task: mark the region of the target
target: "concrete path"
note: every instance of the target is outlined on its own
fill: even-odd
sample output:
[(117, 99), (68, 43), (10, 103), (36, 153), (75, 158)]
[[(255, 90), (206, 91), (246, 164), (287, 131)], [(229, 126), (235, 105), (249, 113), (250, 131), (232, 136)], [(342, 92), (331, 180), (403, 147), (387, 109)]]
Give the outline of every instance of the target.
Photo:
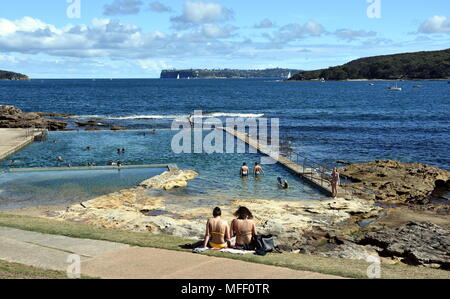
[(82, 274), (94, 277), (117, 279), (332, 279), (340, 277), (304, 271), (297, 271), (284, 268), (251, 263), (229, 259), (212, 257), (184, 252), (180, 252), (148, 248), (132, 247), (123, 244), (101, 241), (80, 239), (36, 233), (9, 228), (0, 227), (0, 259), (46, 269), (66, 271), (68, 266), (67, 259), (71, 254), (78, 254), (81, 258), (81, 270)]
[(62, 236), (50, 235), (19, 230), (10, 228), (0, 227), (0, 259), (45, 269), (65, 271), (68, 266), (67, 259), (72, 254), (78, 254), (82, 261), (129, 247), (128, 245), (103, 241), (80, 239), (71, 238)]
[[(29, 144), (33, 142), (34, 136), (27, 134), (33, 132), (27, 129), (8, 129), (0, 128), (0, 160), (2, 160), (8, 156), (12, 154)], [(37, 130), (34, 134), (40, 134)]]

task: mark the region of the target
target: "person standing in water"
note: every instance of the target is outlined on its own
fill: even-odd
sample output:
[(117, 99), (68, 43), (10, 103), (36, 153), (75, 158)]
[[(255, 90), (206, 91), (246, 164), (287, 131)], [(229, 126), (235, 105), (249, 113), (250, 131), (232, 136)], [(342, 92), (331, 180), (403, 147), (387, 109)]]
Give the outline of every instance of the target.
[(241, 177), (248, 177), (249, 173), (249, 169), (246, 163), (244, 162), (240, 170), (240, 173)]
[(254, 176), (256, 177), (264, 173), (264, 171), (261, 165), (257, 162), (255, 162), (254, 172)]
[(331, 175), (331, 179), (330, 183), (332, 190), (332, 197), (335, 198), (337, 197), (338, 193), (338, 187), (340, 184), (340, 176), (338, 171), (337, 168), (334, 168)]

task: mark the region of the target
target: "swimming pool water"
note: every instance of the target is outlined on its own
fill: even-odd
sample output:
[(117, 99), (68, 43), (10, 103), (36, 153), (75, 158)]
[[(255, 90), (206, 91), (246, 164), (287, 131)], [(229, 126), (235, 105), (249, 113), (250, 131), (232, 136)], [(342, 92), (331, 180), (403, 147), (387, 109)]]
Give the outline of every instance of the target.
[(84, 201), (135, 186), (146, 179), (159, 174), (168, 169), (148, 168), (140, 169), (102, 170), (76, 170), (16, 172), (4, 173), (0, 175), (0, 209), (5, 209), (20, 208), (28, 206), (67, 205)]
[[(108, 131), (90, 132), (50, 132), (48, 141), (35, 143), (10, 157), (0, 164), (3, 168), (12, 167), (17, 168), (40, 167), (65, 167), (69, 163), (73, 166), (86, 166), (88, 162), (92, 162), (99, 166), (107, 165), (109, 161), (120, 161), (128, 165), (169, 164), (175, 164), (182, 169), (192, 169), (199, 173), (199, 177), (190, 182), (187, 188), (160, 193), (156, 191), (152, 193), (156, 196), (165, 196), (168, 200), (179, 201), (189, 201), (191, 205), (208, 205), (214, 202), (220, 203), (227, 200), (240, 199), (300, 200), (311, 199), (325, 199), (323, 195), (277, 164), (264, 166), (265, 173), (261, 177), (241, 179), (239, 175), (239, 169), (243, 162), (247, 162), (251, 168), (255, 162), (260, 162), (261, 155), (248, 153), (220, 154), (175, 154), (171, 148), (172, 137), (178, 132), (169, 130), (160, 130), (155, 134), (143, 134), (149, 131), (130, 131), (112, 132)], [(288, 190), (279, 190), (277, 183), (278, 176), (288, 179), (292, 187)], [(39, 189), (48, 175), (53, 176), (54, 174), (39, 173), (40, 181), (33, 184), (33, 188)], [(102, 178), (92, 178), (91, 183), (98, 190), (103, 185)], [(117, 154), (117, 148), (126, 149), (124, 154)], [(36, 192), (32, 197), (36, 198), (42, 196), (40, 192)], [(64, 162), (57, 162), (58, 155), (63, 158)], [(88, 146), (92, 150), (85, 150)], [(10, 160), (14, 160), (12, 166)], [(125, 171), (122, 176), (126, 176)]]

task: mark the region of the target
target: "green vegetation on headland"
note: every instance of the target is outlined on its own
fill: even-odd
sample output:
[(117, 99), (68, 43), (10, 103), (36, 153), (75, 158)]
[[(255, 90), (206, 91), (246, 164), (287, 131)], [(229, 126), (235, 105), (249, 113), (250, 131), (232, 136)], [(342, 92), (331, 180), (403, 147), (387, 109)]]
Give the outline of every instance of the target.
[[(12, 215), (8, 215), (0, 212), (0, 226), (13, 228), (55, 235), (61, 235), (69, 237), (108, 241), (128, 244), (134, 246), (156, 248), (181, 251), (189, 251), (180, 248), (179, 246), (193, 241), (177, 237), (146, 233), (102, 228), (80, 223), (63, 222), (26, 216)], [(246, 255), (234, 255), (211, 251), (209, 251), (204, 254), (211, 256), (234, 259), (250, 262), (283, 267), (298, 270), (309, 271), (326, 274), (336, 275), (353, 278), (367, 278), (367, 269), (371, 264), (364, 261), (339, 259), (294, 253), (270, 254), (266, 256)], [(426, 278), (450, 278), (450, 272), (448, 271), (426, 268), (422, 268), (404, 265), (398, 265), (382, 264), (382, 278), (392, 278), (396, 279), (401, 278)]]
[(16, 73), (8, 71), (0, 70), (0, 80), (29, 80), (28, 76), (24, 75), (25, 74)]
[(332, 67), (325, 69), (302, 72), (294, 76), (289, 80), (318, 80), (322, 79), (329, 80), (354, 80), (363, 79), (374, 80), (378, 79), (383, 80), (429, 80), (446, 79), (450, 77), (450, 49), (446, 50), (397, 54), (357, 59), (341, 66)]
[(301, 70), (288, 69), (276, 68), (271, 69), (257, 70), (222, 69), (205, 69), (167, 70), (163, 70), (161, 73), (161, 79), (178, 79), (178, 75), (180, 79), (207, 79), (224, 78), (228, 79), (237, 78), (288, 78), (290, 74), (294, 74), (300, 72)]

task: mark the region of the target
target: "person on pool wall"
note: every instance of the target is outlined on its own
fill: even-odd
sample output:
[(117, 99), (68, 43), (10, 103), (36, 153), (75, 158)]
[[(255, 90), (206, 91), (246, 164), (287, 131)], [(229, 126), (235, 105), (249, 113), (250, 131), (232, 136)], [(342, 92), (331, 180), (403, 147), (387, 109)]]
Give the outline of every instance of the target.
[(204, 248), (209, 247), (213, 249), (218, 249), (216, 250), (224, 249), (228, 247), (228, 243), (227, 243), (230, 238), (230, 228), (227, 222), (226, 222), (221, 219), (222, 213), (221, 209), (217, 206), (213, 211), (213, 218), (210, 218), (207, 223), (204, 244)]
[(233, 215), (237, 218), (232, 221), (231, 226), (231, 237), (236, 239), (234, 246), (236, 249), (245, 250), (254, 250), (254, 238), (257, 234), (256, 227), (255, 223), (252, 220), (253, 216), (249, 209), (245, 207), (240, 207)]

